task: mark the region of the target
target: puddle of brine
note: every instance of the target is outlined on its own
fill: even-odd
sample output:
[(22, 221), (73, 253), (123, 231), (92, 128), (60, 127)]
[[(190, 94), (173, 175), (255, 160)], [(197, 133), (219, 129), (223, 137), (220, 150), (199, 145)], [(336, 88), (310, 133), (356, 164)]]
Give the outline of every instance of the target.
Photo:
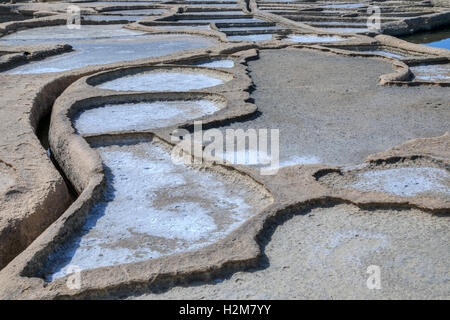
[(78, 132), (82, 134), (98, 134), (115, 131), (144, 130), (169, 126), (216, 112), (223, 106), (212, 101), (204, 99), (205, 100), (182, 101), (166, 101), (112, 104), (108, 104), (81, 112), (74, 119), (74, 125)]
[(103, 83), (99, 87), (103, 89), (127, 91), (174, 91), (183, 92), (195, 89), (199, 89), (216, 86), (224, 83), (224, 81), (220, 78), (200, 73), (176, 72), (165, 71), (163, 72), (151, 72), (141, 73), (136, 75), (123, 77)]
[(201, 171), (173, 162), (169, 152), (156, 143), (142, 142), (131, 145), (97, 147), (104, 162), (107, 186), (103, 201), (98, 202), (93, 208), (80, 232), (62, 246), (50, 256), (44, 271), (47, 282), (70, 273), (70, 266), (75, 266), (82, 270), (140, 261), (197, 249), (218, 241), (237, 228), (244, 222), (270, 203), (271, 199), (265, 191), (248, 187), (249, 181), (244, 184), (215, 172)]

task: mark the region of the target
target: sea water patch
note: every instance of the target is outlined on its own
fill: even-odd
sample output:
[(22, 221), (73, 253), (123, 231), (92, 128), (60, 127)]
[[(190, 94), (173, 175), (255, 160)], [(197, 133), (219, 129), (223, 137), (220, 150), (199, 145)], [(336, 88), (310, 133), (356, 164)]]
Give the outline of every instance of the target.
[(104, 162), (107, 185), (103, 200), (95, 204), (80, 231), (56, 250), (49, 258), (44, 271), (47, 282), (68, 274), (68, 266), (75, 265), (82, 270), (146, 260), (176, 253), (194, 250), (216, 242), (224, 237), (271, 202), (271, 198), (265, 193), (261, 193), (247, 185), (234, 179), (228, 180), (222, 173), (206, 170), (200, 170), (174, 163), (168, 151), (160, 145), (152, 142), (139, 142), (134, 144), (103, 146), (97, 148)]
[(432, 65), (425, 65), (411, 66), (410, 69), (413, 73), (415, 75), (415, 79), (422, 80), (431, 81), (435, 81), (450, 80), (450, 64), (434, 64)]
[(448, 49), (450, 50), (450, 26), (445, 28), (431, 31), (427, 32), (416, 33), (412, 35), (401, 37), (401, 39), (414, 43), (423, 44), (427, 46), (435, 47), (439, 48)]
[(126, 91), (172, 91), (185, 92), (191, 90), (212, 87), (222, 84), (232, 79), (232, 74), (219, 76), (219, 74), (207, 73), (202, 72), (200, 69), (176, 69), (158, 69), (139, 73), (118, 78), (108, 81), (102, 83), (98, 86), (103, 89)]
[(80, 134), (100, 134), (115, 131), (136, 131), (169, 126), (206, 115), (210, 115), (224, 107), (223, 103), (211, 101), (205, 98), (200, 100), (190, 100), (161, 101), (114, 104), (107, 104), (94, 108), (82, 111), (74, 117), (74, 126)]

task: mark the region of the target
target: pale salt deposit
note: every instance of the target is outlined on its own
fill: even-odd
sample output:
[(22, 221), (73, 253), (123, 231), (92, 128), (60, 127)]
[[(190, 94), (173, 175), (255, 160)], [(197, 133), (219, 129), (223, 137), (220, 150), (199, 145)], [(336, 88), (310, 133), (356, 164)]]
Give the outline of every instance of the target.
[(220, 174), (208, 171), (200, 171), (172, 161), (170, 153), (158, 144), (150, 142), (142, 142), (132, 145), (108, 146), (98, 148), (104, 162), (108, 185), (103, 201), (98, 202), (93, 208), (80, 232), (50, 256), (46, 273), (48, 281), (61, 277), (72, 271), (74, 266), (82, 270), (139, 261), (196, 249), (218, 241), (235, 229), (265, 206), (270, 203), (270, 197), (235, 180), (228, 179)]
[(74, 122), (75, 126), (80, 133), (85, 134), (95, 134), (109, 132), (113, 131), (144, 130), (172, 125), (213, 113), (219, 110), (223, 105), (209, 100), (203, 99), (204, 100), (182, 101), (184, 100), (174, 101), (142, 102), (138, 103), (106, 104), (97, 108), (90, 109), (82, 112), (75, 117)]
[(425, 195), (431, 193), (440, 195), (450, 201), (450, 175), (447, 170), (436, 168), (400, 168), (380, 170), (376, 170), (364, 172), (357, 175), (357, 180), (347, 187), (367, 191), (378, 191), (400, 196), (408, 196)]
[(147, 72), (136, 74), (137, 75), (123, 77), (103, 83), (99, 87), (104, 89), (130, 91), (176, 91), (180, 92), (211, 87), (219, 85), (224, 83), (224, 80), (218, 77), (200, 73), (201, 72), (173, 72), (169, 71), (159, 72), (153, 71), (155, 72)]
[(195, 64), (195, 65), (203, 67), (218, 68), (233, 68), (234, 66), (234, 61), (232, 60), (222, 59), (224, 60), (217, 60), (202, 62)]

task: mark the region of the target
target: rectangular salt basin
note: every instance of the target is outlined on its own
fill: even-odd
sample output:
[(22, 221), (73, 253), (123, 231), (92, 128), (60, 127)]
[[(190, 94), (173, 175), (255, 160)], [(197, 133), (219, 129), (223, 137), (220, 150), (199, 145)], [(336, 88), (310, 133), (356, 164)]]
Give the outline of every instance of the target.
[(196, 19), (179, 19), (175, 20), (178, 22), (195, 23), (243, 23), (262, 22), (266, 22), (264, 21), (259, 19), (253, 18), (234, 18), (230, 19), (200, 19), (202, 20)]
[(182, 14), (184, 15), (243, 15), (244, 13), (244, 12), (237, 10), (235, 11), (208, 11), (190, 12), (186, 12)]
[(345, 38), (334, 36), (326, 36), (306, 35), (289, 35), (289, 36), (283, 39), (283, 40), (287, 41), (300, 42), (329, 42), (342, 41), (346, 40)]
[(230, 40), (239, 41), (259, 41), (272, 40), (272, 34), (251, 34), (249, 35), (236, 35), (228, 36), (226, 37)]
[(233, 68), (234, 66), (234, 62), (233, 60), (223, 59), (221, 60), (217, 60), (202, 62), (194, 64), (194, 65), (203, 67), (216, 68)]
[(409, 68), (414, 74), (416, 79), (430, 81), (435, 81), (450, 80), (450, 64), (437, 64), (433, 65), (423, 65), (413, 66)]
[(173, 125), (214, 113), (224, 106), (220, 104), (209, 100), (204, 99), (200, 100), (185, 101), (181, 100), (177, 101), (165, 101), (115, 104), (107, 104), (91, 109), (86, 110), (78, 114), (74, 119), (74, 126), (80, 134), (101, 134), (116, 131), (132, 131), (146, 130), (154, 128), (159, 128)]
[(231, 3), (233, 4), (228, 3), (216, 4), (194, 4), (188, 3), (190, 4), (186, 4), (190, 7), (235, 7), (238, 5), (235, 3)]
[(329, 31), (339, 32), (346, 33), (352, 33), (363, 32), (367, 32), (370, 30), (366, 28), (330, 28), (326, 27), (322, 28), (325, 29)]
[(265, 193), (261, 193), (241, 182), (218, 173), (204, 170), (200, 171), (172, 161), (170, 152), (158, 144), (149, 142), (140, 142), (135, 144), (106, 146), (97, 148), (104, 162), (107, 185), (103, 200), (95, 204), (81, 230), (50, 256), (44, 271), (47, 282), (65, 276), (76, 266), (79, 270), (83, 270), (146, 260), (176, 253), (195, 250), (218, 241), (237, 228), (271, 202), (270, 197)]
[(181, 25), (177, 26), (169, 25), (153, 25), (149, 26), (152, 27), (164, 30), (205, 30), (209, 30), (211, 29), (209, 25)]
[(122, 15), (124, 16), (116, 15), (86, 15), (82, 17), (83, 20), (90, 21), (137, 21), (144, 18), (143, 16), (128, 16)]
[(84, 25), (79, 29), (70, 29), (65, 26), (57, 26), (41, 27), (22, 30), (5, 36), (0, 38), (0, 43), (26, 45), (46, 43), (67, 43), (71, 44), (76, 41), (118, 38), (124, 38), (135, 36), (143, 35), (146, 33), (139, 31), (125, 29), (122, 24), (115, 24), (111, 25)]
[(260, 30), (278, 30), (282, 28), (275, 26), (257, 26), (255, 27), (221, 27), (220, 30), (223, 31), (243, 31)]
[(335, 26), (344, 25), (353, 26), (362, 28), (366, 28), (366, 24), (359, 22), (340, 21), (302, 21), (302, 22), (307, 24), (324, 25), (337, 25)]
[(342, 8), (347, 9), (356, 8), (360, 8), (366, 6), (365, 4), (361, 3), (350, 3), (346, 4), (330, 4), (320, 5), (320, 7), (327, 8)]
[(60, 72), (93, 65), (98, 65), (122, 61), (127, 61), (149, 57), (167, 55), (178, 51), (199, 48), (205, 48), (213, 45), (217, 42), (211, 38), (198, 36), (172, 34), (174, 35), (153, 35), (125, 38), (111, 40), (107, 39), (92, 41), (76, 41), (70, 43), (76, 51), (38, 61), (32, 62), (7, 71), (11, 74), (24, 74), (54, 72)]
[[(130, 2), (124, 1), (101, 1), (97, 2), (93, 1), (92, 4), (95, 5), (109, 5), (113, 6), (120, 5), (140, 5), (148, 3), (150, 4), (155, 3), (160, 1), (150, 1), (146, 0), (148, 1), (128, 1)], [(88, 4), (87, 2), (86, 4)]]
[(99, 85), (100, 88), (104, 89), (126, 91), (170, 91), (183, 92), (196, 89), (201, 89), (216, 86), (224, 83), (224, 81), (220, 78), (197, 72), (175, 72), (166, 71), (162, 72), (145, 72), (140, 74), (118, 78)]
[(379, 50), (368, 51), (370, 50), (366, 51), (362, 51), (366, 53), (371, 53), (381, 55), (388, 57), (400, 59), (406, 57), (403, 55), (387, 51)]
[(119, 14), (126, 15), (159, 15), (168, 11), (165, 9), (127, 9), (125, 10), (111, 11), (107, 11), (107, 13), (115, 14), (115, 15)]
[[(187, 2), (206, 2), (204, 3), (213, 2), (219, 2), (216, 0), (184, 0)], [(237, 0), (236, 1), (230, 0), (226, 1), (227, 2), (236, 2), (237, 4)]]

